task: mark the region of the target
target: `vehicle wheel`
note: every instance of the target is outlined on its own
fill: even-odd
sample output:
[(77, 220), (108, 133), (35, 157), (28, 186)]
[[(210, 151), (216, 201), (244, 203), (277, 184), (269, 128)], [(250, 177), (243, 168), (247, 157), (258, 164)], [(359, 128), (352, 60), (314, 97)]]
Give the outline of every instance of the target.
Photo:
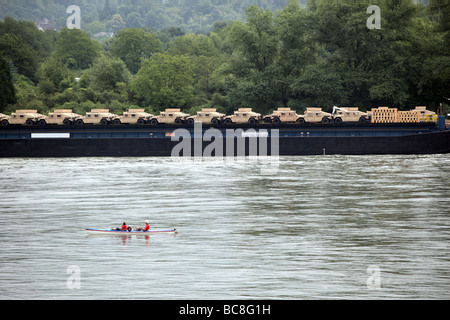
[(31, 119), (27, 119), (29, 120), (26, 120), (25, 125), (34, 125), (34, 123)]
[(338, 117), (339, 118), (335, 118), (334, 121), (336, 123), (341, 123), (342, 122), (342, 118)]
[(113, 122), (114, 125), (120, 125), (121, 123), (120, 119), (114, 119)]
[(188, 118), (190, 119), (187, 119), (186, 123), (189, 125), (194, 125), (195, 122), (193, 118)]
[(45, 120), (46, 119), (40, 119), (37, 124), (40, 126), (45, 126), (47, 124)]
[(364, 117), (360, 117), (359, 121), (357, 122), (362, 123), (366, 123), (367, 121), (368, 120)]
[(100, 121), (100, 125), (108, 125), (108, 121), (105, 119), (101, 119)]
[(5, 119), (1, 121), (1, 125), (4, 126), (8, 126), (9, 124), (8, 120)]
[(328, 118), (324, 117), (323, 117), (321, 121), (321, 123), (329, 123), (330, 121)]
[(271, 118), (269, 117), (265, 117), (264, 119), (264, 123), (269, 124), (272, 122)]
[(219, 124), (219, 120), (217, 118), (213, 118), (212, 120), (211, 118), (211, 124), (215, 125)]
[(176, 118), (174, 121), (175, 124), (182, 124), (183, 122), (183, 120), (179, 118)]
[(299, 118), (295, 121), (299, 124), (305, 124), (306, 122), (304, 118)]
[(150, 122), (151, 125), (157, 125), (158, 124), (158, 120), (156, 119), (151, 119)]
[(233, 121), (229, 118), (226, 118), (224, 121), (225, 124), (231, 124), (232, 122)]
[(256, 124), (256, 120), (254, 118), (250, 118), (248, 121), (248, 123), (252, 125)]
[(75, 125), (80, 126), (84, 125), (84, 121), (81, 119), (79, 119), (75, 121)]
[(68, 126), (72, 124), (72, 122), (68, 119), (64, 119), (63, 121), (63, 125), (64, 125)]
[(276, 116), (273, 120), (273, 123), (276, 124), (280, 124), (281, 120), (277, 117)]
[(137, 124), (140, 125), (144, 125), (145, 123), (144, 119), (140, 118), (137, 120)]

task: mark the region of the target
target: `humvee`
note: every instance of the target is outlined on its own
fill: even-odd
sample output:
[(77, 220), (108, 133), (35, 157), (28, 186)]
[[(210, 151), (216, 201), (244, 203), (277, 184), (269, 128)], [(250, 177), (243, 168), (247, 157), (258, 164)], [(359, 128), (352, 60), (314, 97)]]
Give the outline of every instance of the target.
[(319, 108), (307, 108), (303, 115), (300, 115), (298, 119), (297, 118), (297, 123), (301, 123), (300, 124), (308, 122), (318, 122), (327, 123), (331, 122), (332, 118), (332, 116), (330, 113), (324, 112)]
[(46, 124), (45, 120), (47, 117), (43, 115), (38, 113), (37, 110), (29, 110), (23, 109), (21, 110), (16, 110), (16, 112), (12, 113), (10, 118), (8, 119), (7, 120), (9, 124), (19, 124), (32, 125), (37, 124), (44, 125)]
[(141, 125), (149, 122), (150, 118), (154, 116), (153, 115), (149, 113), (145, 112), (145, 110), (143, 109), (130, 109), (126, 112), (123, 112), (123, 114), (120, 118), (121, 123), (126, 124), (137, 124)]
[(278, 124), (282, 122), (295, 122), (299, 119), (300, 115), (297, 114), (295, 110), (291, 110), (290, 108), (278, 108), (277, 110), (273, 111), (273, 113), (264, 117), (264, 123), (271, 123)]
[(337, 123), (344, 122), (354, 122), (365, 123), (370, 121), (368, 113), (362, 112), (357, 109), (359, 108), (354, 107), (344, 108), (340, 108), (335, 106), (332, 111), (333, 117), (333, 121)]
[(172, 123), (181, 124), (185, 122), (187, 117), (191, 116), (188, 114), (183, 113), (180, 109), (166, 109), (165, 111), (161, 111), (159, 116), (153, 116), (150, 120), (150, 124), (155, 125), (159, 123)]
[(111, 123), (116, 124), (120, 124), (120, 120), (119, 116), (116, 115), (109, 112), (109, 109), (92, 109), (91, 111), (86, 113), (86, 116), (77, 118), (75, 121), (76, 126), (77, 125), (90, 124), (96, 124), (107, 125)]
[(200, 111), (196, 113), (198, 114), (196, 115), (191, 116), (186, 119), (186, 123), (190, 125), (194, 124), (194, 122), (198, 122), (207, 123), (217, 124), (221, 123), (223, 119), (226, 115), (218, 112), (217, 113), (216, 109), (210, 108), (204, 108)]
[(0, 125), (5, 126), (9, 125), (9, 120), (11, 117), (11, 116), (0, 113)]
[(227, 124), (236, 123), (246, 123), (253, 124), (257, 123), (261, 121), (261, 114), (259, 113), (253, 112), (251, 108), (239, 108), (237, 112), (236, 110), (233, 115), (226, 116), (223, 121), (223, 123)]
[(81, 116), (75, 113), (73, 113), (71, 109), (57, 109), (53, 111), (55, 112), (50, 112), (48, 116), (45, 120), (40, 120), (46, 122), (46, 124), (60, 124), (69, 125), (73, 124), (75, 120), (81, 117)]

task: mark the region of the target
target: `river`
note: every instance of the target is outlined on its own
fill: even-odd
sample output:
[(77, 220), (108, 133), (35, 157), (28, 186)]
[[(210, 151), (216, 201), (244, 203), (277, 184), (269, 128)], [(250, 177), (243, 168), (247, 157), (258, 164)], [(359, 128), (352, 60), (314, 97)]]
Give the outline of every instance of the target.
[[(1, 299), (278, 299), (450, 299), (450, 155), (410, 155), (404, 156), (328, 156), (280, 157), (276, 163), (267, 158), (233, 159), (110, 158), (0, 159), (0, 273)], [(85, 227), (120, 226), (124, 220), (131, 226), (142, 225), (148, 218), (152, 227), (173, 227), (179, 231), (176, 235), (162, 234), (147, 236), (88, 236)]]

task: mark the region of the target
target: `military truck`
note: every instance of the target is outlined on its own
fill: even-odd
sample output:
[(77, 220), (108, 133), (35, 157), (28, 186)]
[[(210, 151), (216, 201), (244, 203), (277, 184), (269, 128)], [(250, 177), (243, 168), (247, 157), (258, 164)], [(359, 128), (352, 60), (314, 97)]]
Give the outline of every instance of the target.
[[(8, 121), (8, 124), (18, 124), (33, 125), (37, 124), (44, 125), (47, 123), (45, 121), (47, 117), (43, 115), (38, 113), (37, 110), (30, 110), (23, 109), (19, 110), (16, 110), (16, 112), (12, 113), (9, 119), (4, 119)], [(6, 125), (6, 122), (3, 124)]]
[(153, 116), (152, 114), (148, 113), (143, 109), (130, 109), (126, 112), (123, 112), (123, 114), (120, 118), (120, 122), (123, 124), (137, 124), (142, 125), (148, 123)]
[(278, 109), (274, 111), (271, 115), (268, 115), (263, 118), (265, 124), (266, 123), (271, 123), (278, 124), (282, 122), (286, 122), (286, 123), (290, 122), (295, 123), (301, 116), (297, 114), (295, 110), (291, 110), (290, 108), (278, 108)]
[(12, 118), (8, 115), (7, 115), (0, 113), (0, 125), (5, 126), (9, 125), (9, 119)]
[(227, 124), (236, 123), (247, 123), (252, 124), (259, 123), (261, 120), (261, 114), (259, 113), (253, 112), (251, 108), (239, 108), (237, 112), (236, 110), (233, 115), (231, 115), (224, 117), (223, 123)]
[(160, 123), (172, 123), (181, 124), (185, 123), (187, 117), (191, 116), (190, 115), (182, 112), (181, 111), (180, 109), (173, 109), (169, 108), (164, 111), (161, 111), (159, 116), (155, 116), (151, 117), (150, 122), (150, 124), (155, 125), (159, 124)]
[(77, 118), (75, 121), (75, 125), (92, 124), (96, 124), (107, 125), (112, 123), (115, 124), (121, 124), (119, 116), (116, 115), (109, 112), (109, 109), (92, 109), (91, 111), (86, 113), (86, 116)]
[(332, 121), (332, 115), (329, 113), (322, 111), (321, 108), (307, 108), (303, 115), (300, 115), (298, 119), (297, 118), (297, 123), (302, 124), (308, 122), (317, 123), (321, 122), (322, 123), (328, 123)]
[(364, 112), (359, 111), (357, 107), (342, 108), (334, 106), (332, 111), (333, 117), (333, 121), (337, 123), (344, 122), (354, 122), (365, 123), (370, 121), (369, 114)]
[(60, 124), (69, 125), (73, 124), (75, 120), (80, 118), (81, 116), (75, 113), (73, 113), (71, 109), (57, 109), (49, 113), (47, 118), (45, 119), (41, 119), (41, 124)]
[(217, 124), (221, 123), (226, 115), (218, 112), (213, 108), (203, 108), (201, 111), (197, 112), (197, 115), (194, 115), (187, 118), (186, 121), (187, 124), (192, 125), (196, 122), (208, 123)]

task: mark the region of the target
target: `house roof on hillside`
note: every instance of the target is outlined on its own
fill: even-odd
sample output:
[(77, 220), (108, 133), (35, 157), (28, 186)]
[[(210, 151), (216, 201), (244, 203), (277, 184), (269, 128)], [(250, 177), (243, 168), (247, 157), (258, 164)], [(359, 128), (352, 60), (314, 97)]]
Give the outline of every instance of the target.
[(59, 29), (55, 27), (51, 21), (46, 18), (42, 18), (44, 19), (37, 19), (36, 18), (35, 23), (39, 30), (43, 31), (48, 30), (57, 30)]

